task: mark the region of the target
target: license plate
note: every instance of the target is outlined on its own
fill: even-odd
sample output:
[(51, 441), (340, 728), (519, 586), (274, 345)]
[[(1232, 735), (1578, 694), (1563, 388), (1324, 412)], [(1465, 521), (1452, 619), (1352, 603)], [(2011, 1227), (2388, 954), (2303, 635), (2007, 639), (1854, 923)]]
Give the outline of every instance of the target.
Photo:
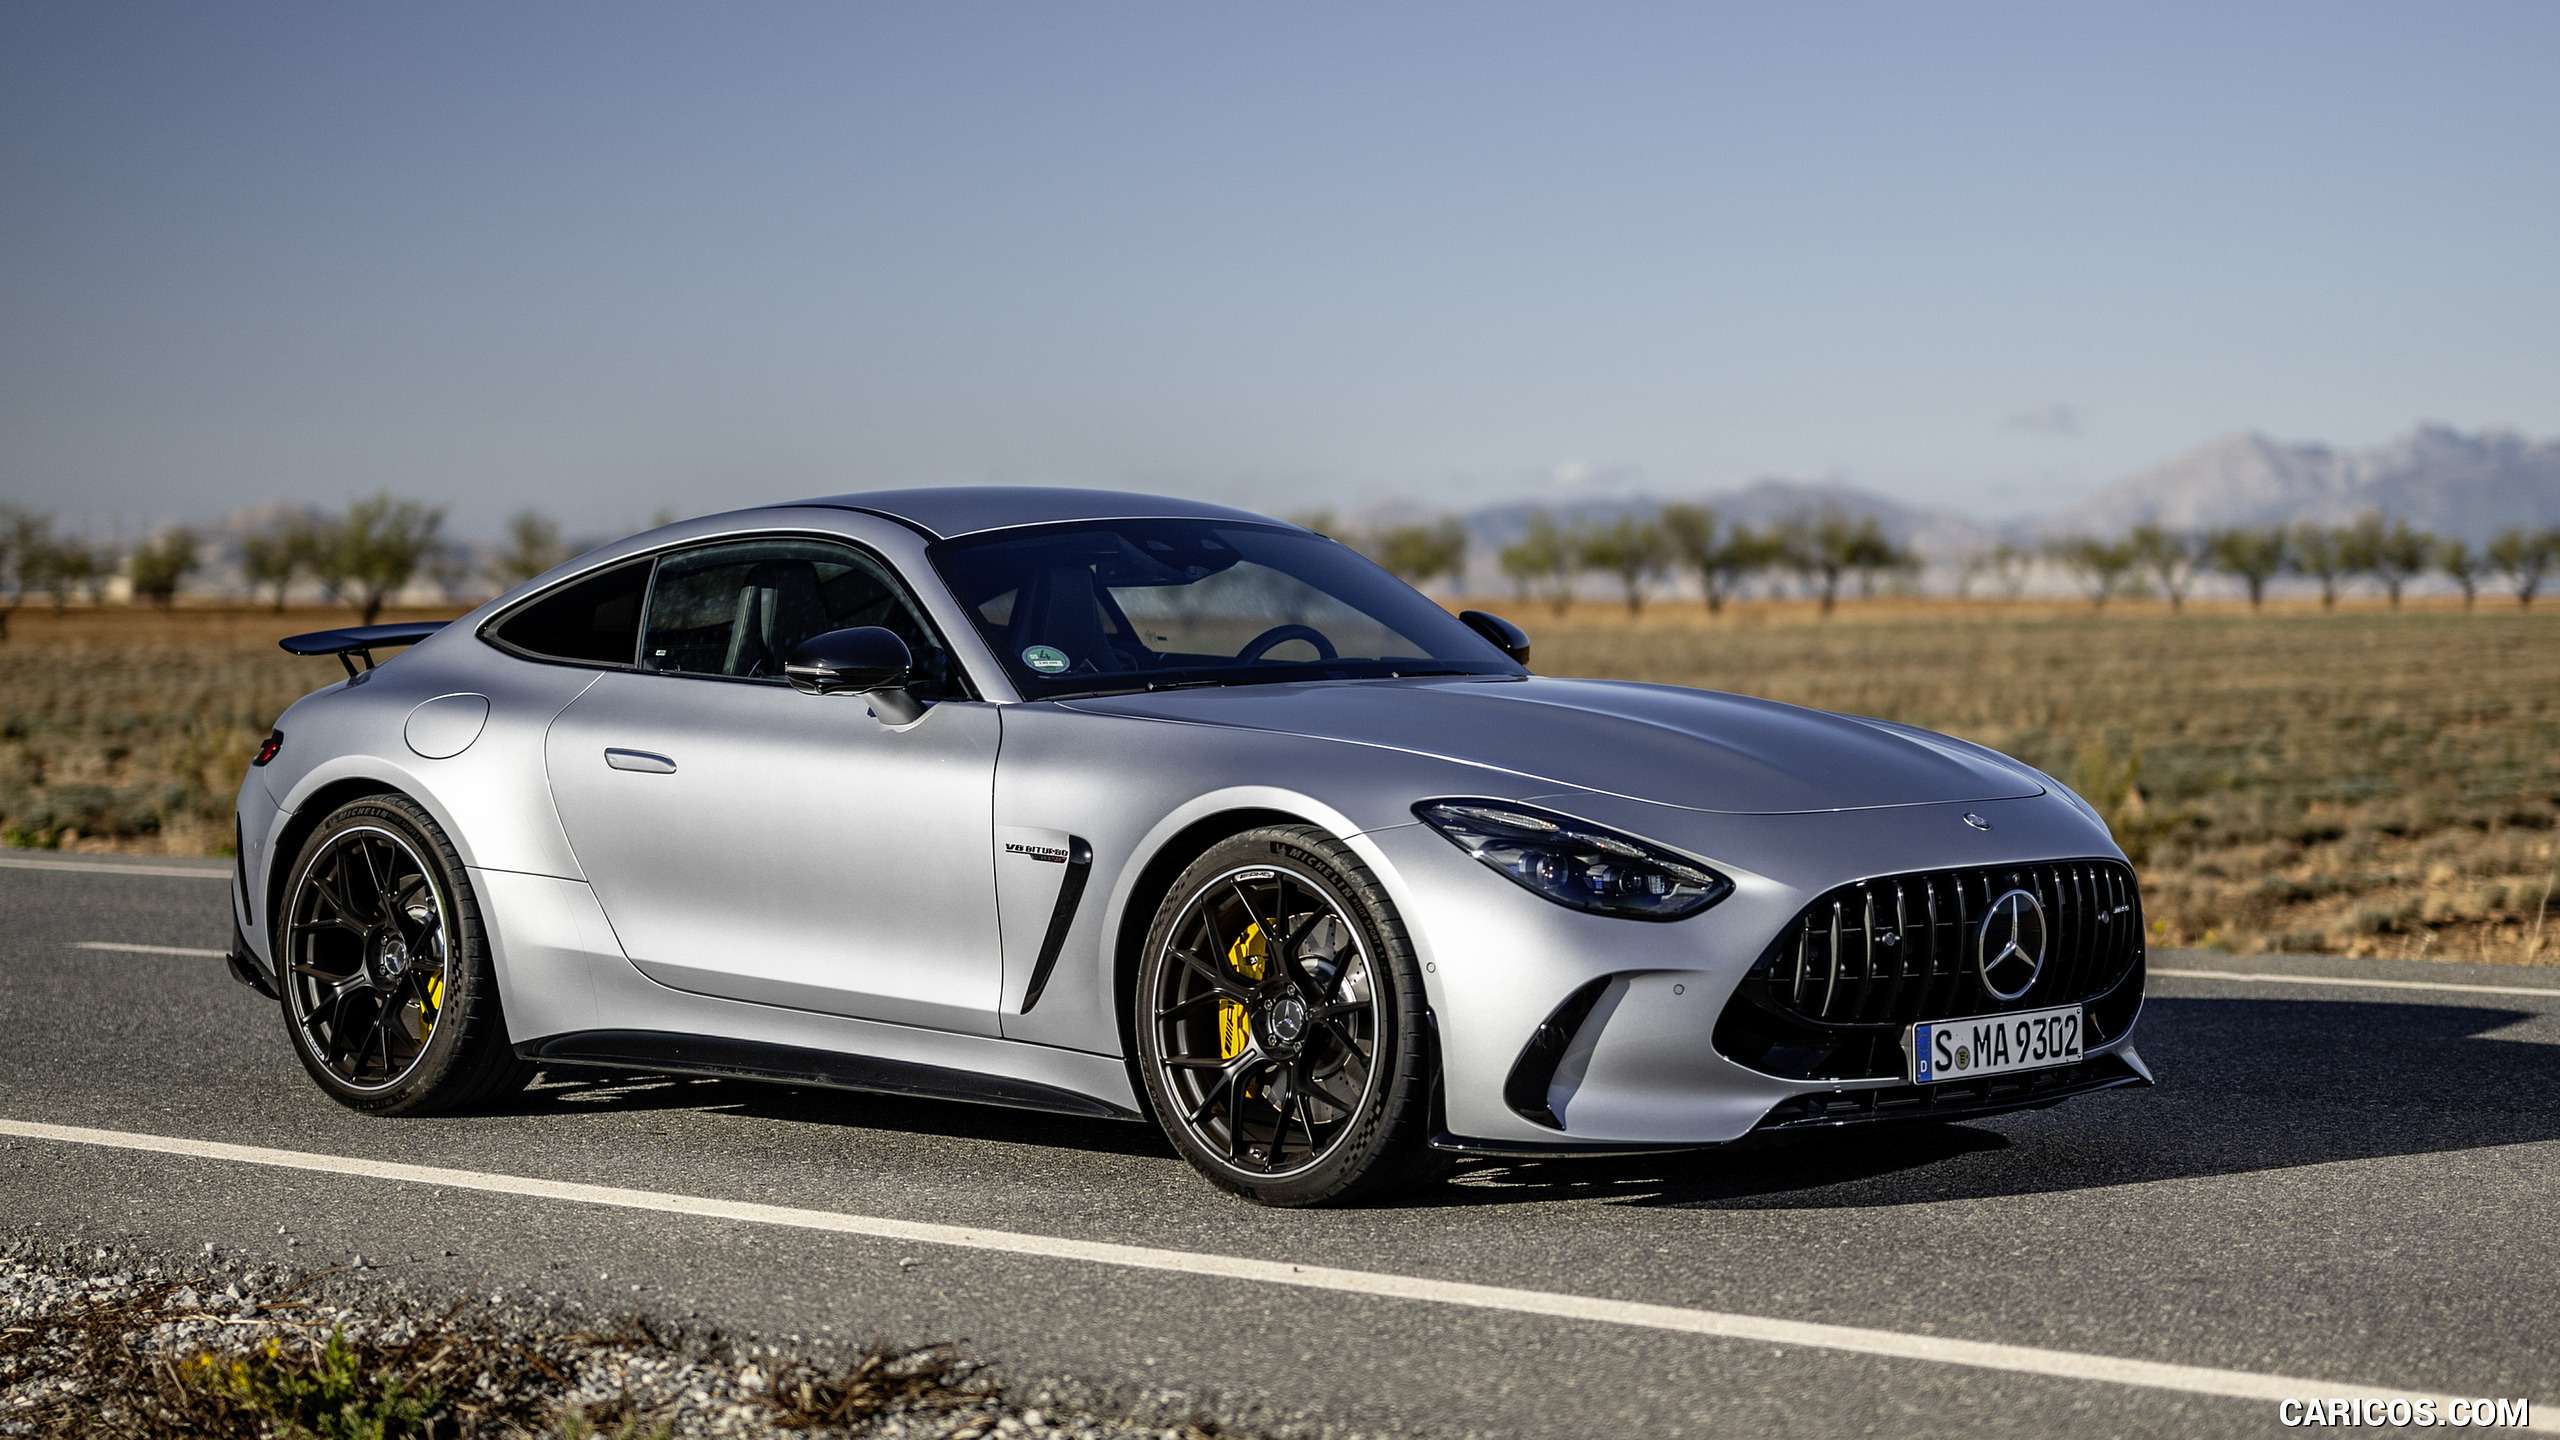
[(2082, 1058), (2082, 1008), (2074, 1006), (2047, 1010), (1919, 1023), (1908, 1027), (1903, 1038), (1909, 1081), (1923, 1083), (2071, 1064)]

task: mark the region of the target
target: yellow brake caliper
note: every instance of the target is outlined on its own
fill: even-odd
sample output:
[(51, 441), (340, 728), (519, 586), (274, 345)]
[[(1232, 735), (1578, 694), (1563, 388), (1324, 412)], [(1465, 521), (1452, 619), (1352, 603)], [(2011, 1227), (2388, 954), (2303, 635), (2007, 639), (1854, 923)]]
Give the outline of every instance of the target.
[[(1265, 976), (1269, 948), (1256, 920), (1231, 946), (1227, 956), (1229, 969), (1258, 984)], [(1234, 1001), (1220, 999), (1217, 1009), (1222, 1059), (1231, 1060), (1242, 1054), (1249, 1044), (1250, 1036), (1248, 1015), (1244, 1006)]]
[(422, 1045), (431, 1033), (441, 1009), (443, 992), (441, 975), (430, 975), (425, 986), (426, 1005), (420, 1019), (420, 1026), (417, 1038)]

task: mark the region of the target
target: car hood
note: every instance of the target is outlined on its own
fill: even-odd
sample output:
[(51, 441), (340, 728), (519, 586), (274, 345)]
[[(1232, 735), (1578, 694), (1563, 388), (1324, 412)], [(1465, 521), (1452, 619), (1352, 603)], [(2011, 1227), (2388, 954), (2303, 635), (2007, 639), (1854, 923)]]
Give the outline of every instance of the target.
[(1081, 711), (1334, 739), (1506, 770), (1554, 784), (1705, 811), (1762, 815), (2030, 797), (2044, 791), (2031, 772), (1972, 745), (1911, 727), (1718, 692), (1646, 684), (1533, 677), (1525, 680), (1422, 680), (1230, 687), (1060, 701)]

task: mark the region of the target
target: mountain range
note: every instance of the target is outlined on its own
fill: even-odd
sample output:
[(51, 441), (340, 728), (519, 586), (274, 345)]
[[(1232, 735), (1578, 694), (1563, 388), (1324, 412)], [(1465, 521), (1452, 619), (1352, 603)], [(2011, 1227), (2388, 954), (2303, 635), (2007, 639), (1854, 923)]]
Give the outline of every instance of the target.
[[(1890, 539), (1946, 569), (2005, 540), (2025, 545), (2052, 536), (2085, 534), (2111, 538), (2145, 522), (2178, 530), (2302, 523), (2342, 524), (2372, 510), (2427, 530), (2480, 543), (2507, 527), (2560, 528), (2560, 440), (2538, 441), (2508, 430), (2465, 431), (2427, 423), (2388, 443), (2368, 450), (2342, 450), (2315, 443), (2287, 443), (2253, 432), (2234, 432), (2115, 482), (2059, 509), (2005, 524), (1987, 523), (1948, 509), (1918, 507), (1842, 483), (1770, 479), (1694, 498), (1730, 522), (1765, 526), (1789, 515), (1825, 506), (1876, 518)], [(1564, 525), (1653, 512), (1672, 500), (1650, 494), (1549, 503), (1512, 502), (1478, 509), (1465, 516), (1472, 540), (1471, 581), (1491, 582), (1497, 551), (1519, 539), (1532, 512), (1542, 508)], [(1371, 523), (1405, 517), (1408, 505), (1354, 517)]]
[(2373, 510), (2435, 532), (2481, 542), (2507, 526), (2560, 527), (2560, 440), (2537, 441), (2508, 430), (2468, 432), (2429, 423), (2375, 449), (2356, 451), (2280, 442), (2252, 432), (2232, 433), (2112, 484), (2031, 524), (2036, 533), (2118, 534), (2142, 522), (2183, 530), (2293, 522), (2342, 523)]

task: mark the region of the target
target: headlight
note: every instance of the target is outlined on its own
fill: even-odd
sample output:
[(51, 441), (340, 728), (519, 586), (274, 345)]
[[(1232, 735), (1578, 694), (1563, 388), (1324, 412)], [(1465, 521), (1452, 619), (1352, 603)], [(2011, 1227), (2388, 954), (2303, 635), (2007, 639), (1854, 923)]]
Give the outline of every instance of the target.
[(1420, 802), (1413, 809), (1417, 817), (1492, 869), (1548, 900), (1579, 910), (1626, 918), (1665, 921), (1685, 918), (1713, 905), (1732, 892), (1732, 881), (1704, 866), (1638, 839), (1572, 818), (1503, 801), (1450, 799)]

